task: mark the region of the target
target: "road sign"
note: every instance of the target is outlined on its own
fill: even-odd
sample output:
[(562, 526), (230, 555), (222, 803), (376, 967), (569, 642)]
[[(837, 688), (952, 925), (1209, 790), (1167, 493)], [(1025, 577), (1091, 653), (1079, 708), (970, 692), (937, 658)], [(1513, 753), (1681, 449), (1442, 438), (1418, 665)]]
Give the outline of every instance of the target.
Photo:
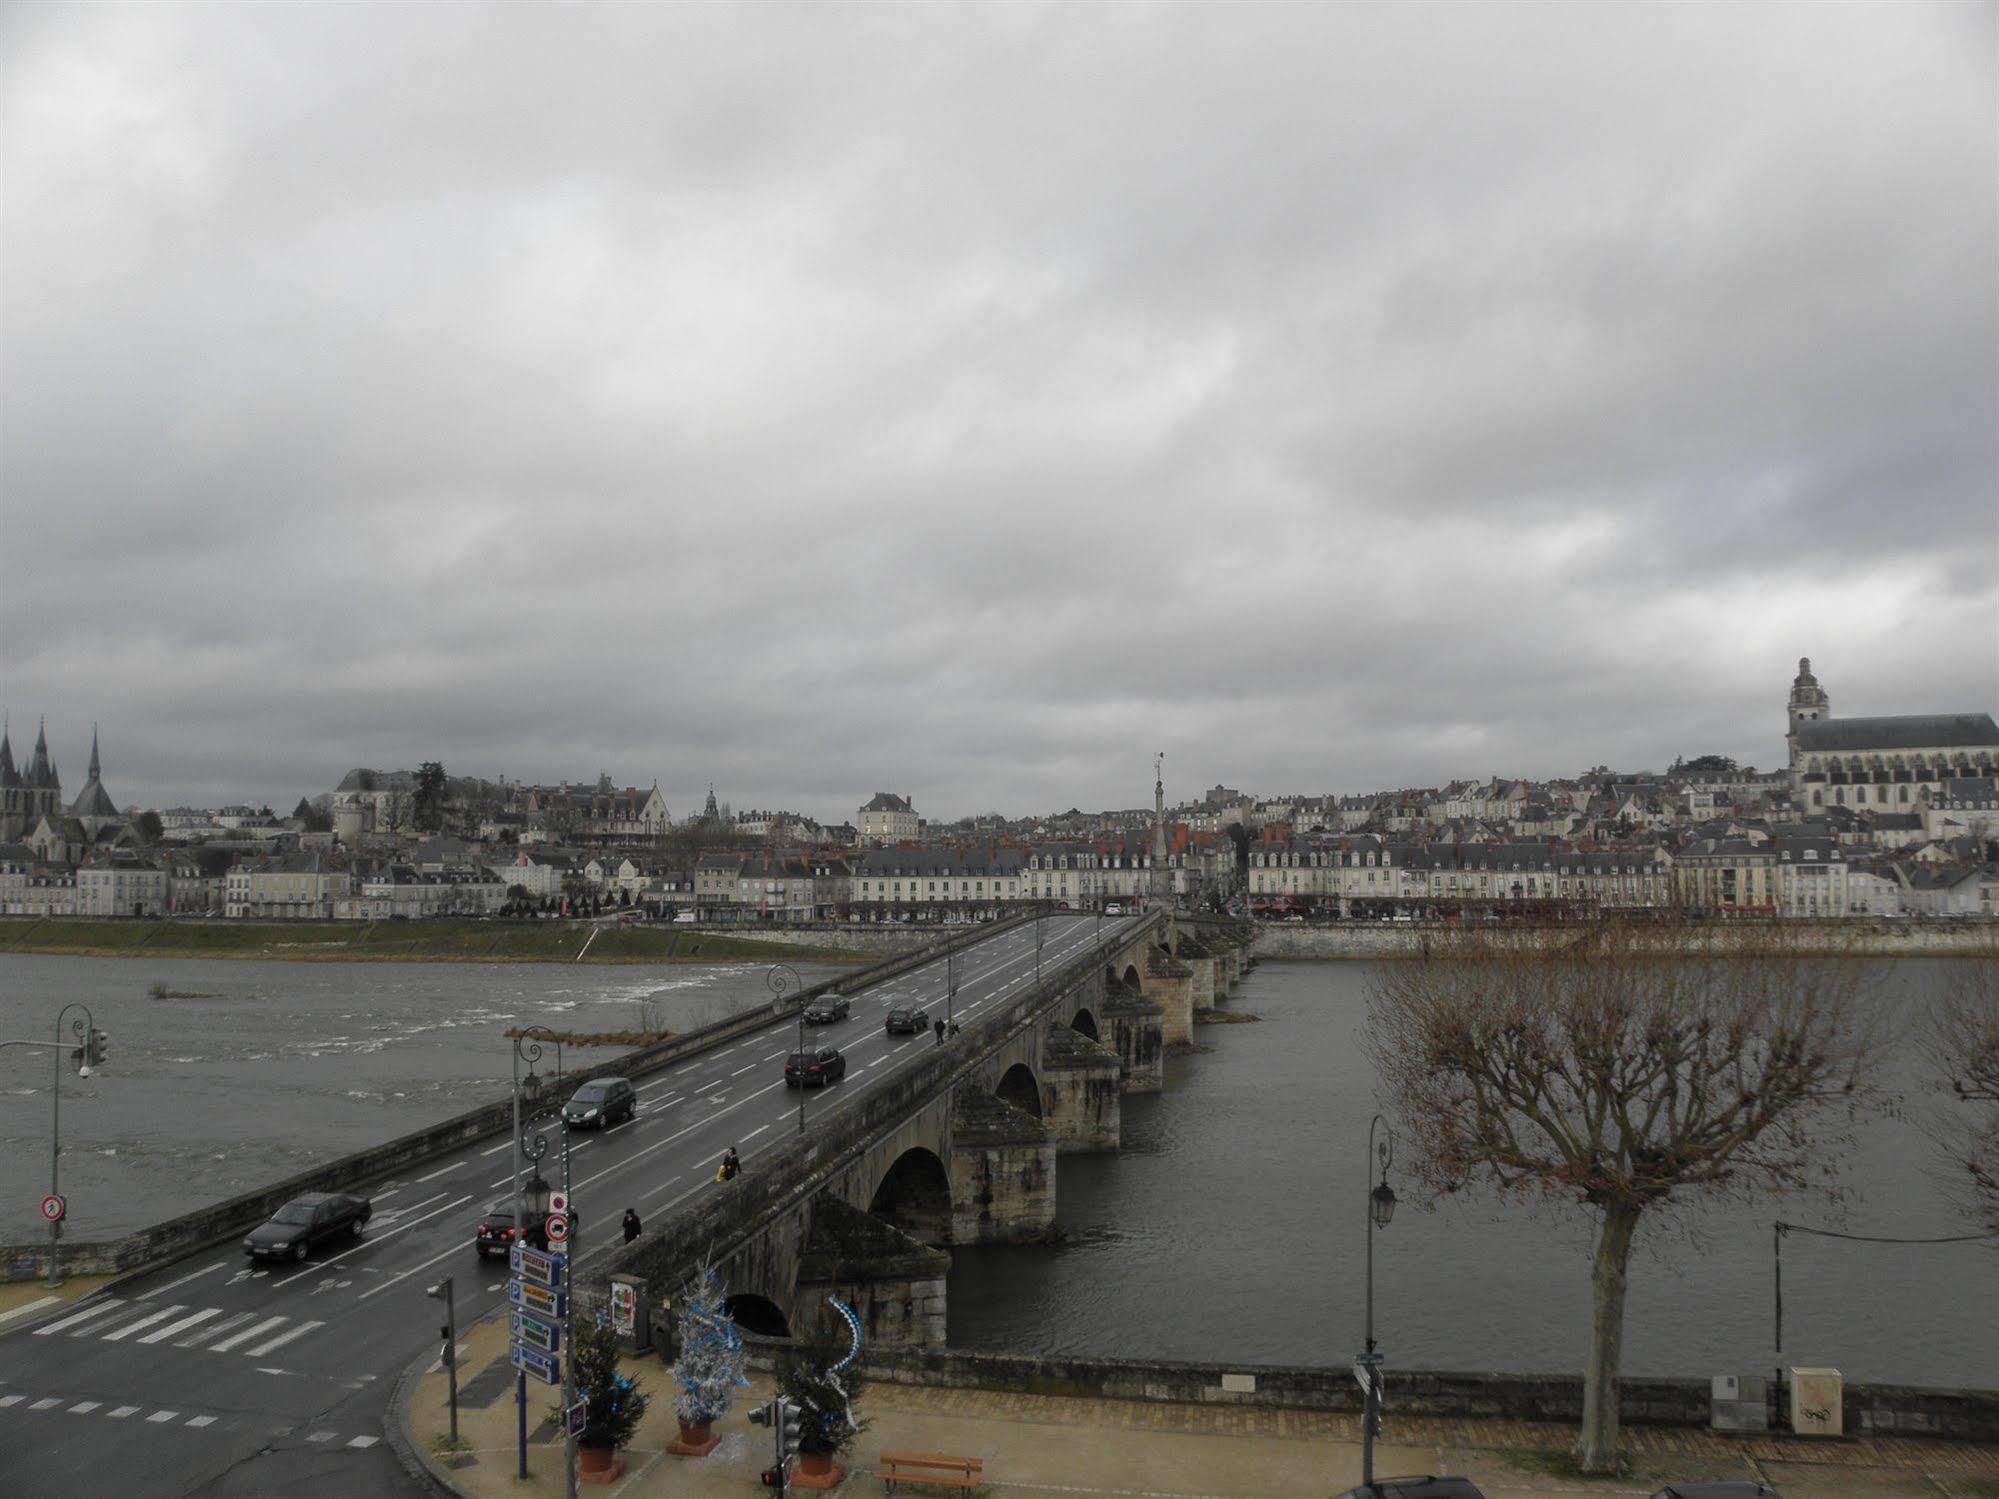
[(56, 1194), (49, 1194), (42, 1199), (40, 1206), (41, 1217), (50, 1222), (60, 1222), (66, 1215), (66, 1203), (64, 1198)]
[(546, 1219), (545, 1228), (548, 1240), (552, 1245), (565, 1242), (569, 1235), (570, 1230), (567, 1218), (558, 1214), (553, 1213)]
[(586, 1424), (587, 1402), (580, 1400), (568, 1408), (568, 1435), (581, 1436)]
[(551, 1354), (560, 1352), (561, 1327), (559, 1323), (544, 1320), (533, 1312), (517, 1309), (510, 1314), (510, 1330), (514, 1342)]
[(555, 1191), (550, 1194), (548, 1210), (553, 1215), (566, 1216), (569, 1208), (569, 1201), (567, 1193), (563, 1191)]
[(510, 1346), (510, 1360), (514, 1367), (550, 1385), (560, 1384), (562, 1378), (560, 1357), (515, 1344)]
[(552, 1290), (560, 1287), (566, 1263), (566, 1255), (544, 1253), (517, 1243), (510, 1249), (510, 1267), (517, 1277)]
[(539, 1316), (553, 1320), (560, 1320), (566, 1312), (566, 1295), (516, 1280), (508, 1283), (509, 1300), (516, 1307), (533, 1312)]

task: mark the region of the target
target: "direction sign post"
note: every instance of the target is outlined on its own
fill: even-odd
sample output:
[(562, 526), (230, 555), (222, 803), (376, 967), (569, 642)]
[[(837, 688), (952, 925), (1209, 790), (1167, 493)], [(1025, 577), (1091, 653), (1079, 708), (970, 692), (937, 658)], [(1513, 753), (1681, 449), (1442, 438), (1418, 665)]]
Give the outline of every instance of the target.
[(516, 1310), (510, 1314), (510, 1330), (514, 1343), (552, 1354), (561, 1352), (562, 1326), (559, 1322), (544, 1321), (532, 1311)]
[(545, 1384), (554, 1385), (562, 1382), (562, 1360), (558, 1355), (546, 1354), (534, 1349), (515, 1344), (510, 1349), (510, 1360), (515, 1368), (538, 1379)]
[(509, 1301), (515, 1306), (551, 1321), (561, 1321), (567, 1310), (567, 1293), (551, 1290), (518, 1281), (509, 1281)]

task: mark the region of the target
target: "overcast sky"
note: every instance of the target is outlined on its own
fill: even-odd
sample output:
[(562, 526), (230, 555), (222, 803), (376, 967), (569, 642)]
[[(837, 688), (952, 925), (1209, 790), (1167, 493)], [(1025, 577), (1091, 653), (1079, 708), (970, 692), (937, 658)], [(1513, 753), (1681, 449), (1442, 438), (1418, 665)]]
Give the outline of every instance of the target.
[(1148, 803), (1155, 749), (1175, 797), (1218, 782), (1262, 791), (1355, 791), (1471, 776), (1650, 767), (1709, 751), (1780, 765), (1788, 680), (1808, 653), (1840, 714), (1992, 710), (1999, 673), (1999, 12), (1941, 5), (1529, 6), (1012, 4), (992, 6), (8, 6), (0, 19), (0, 691), (20, 759), (44, 713), (67, 794), (81, 787), (93, 719), (120, 803), (295, 801), (359, 764), (660, 785), (679, 816), (703, 795), (836, 817), (890, 788), (931, 816)]

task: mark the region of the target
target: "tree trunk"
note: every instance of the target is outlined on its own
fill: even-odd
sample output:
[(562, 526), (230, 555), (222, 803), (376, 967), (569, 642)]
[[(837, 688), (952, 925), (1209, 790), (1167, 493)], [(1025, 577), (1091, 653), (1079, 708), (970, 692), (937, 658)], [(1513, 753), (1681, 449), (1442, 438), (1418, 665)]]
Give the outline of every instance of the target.
[(1593, 1303), (1591, 1336), (1584, 1377), (1584, 1404), (1577, 1458), (1582, 1469), (1590, 1473), (1608, 1473), (1618, 1470), (1619, 1383), (1628, 1261), (1641, 1209), (1631, 1204), (1613, 1204), (1605, 1208), (1592, 1274)]

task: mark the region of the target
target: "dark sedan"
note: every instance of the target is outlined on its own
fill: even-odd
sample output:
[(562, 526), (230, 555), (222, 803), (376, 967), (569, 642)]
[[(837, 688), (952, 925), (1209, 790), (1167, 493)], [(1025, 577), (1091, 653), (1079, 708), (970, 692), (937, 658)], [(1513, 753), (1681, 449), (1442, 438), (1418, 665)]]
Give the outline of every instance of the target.
[(245, 1253), (255, 1258), (304, 1260), (313, 1246), (337, 1238), (359, 1238), (372, 1210), (370, 1200), (342, 1194), (312, 1193), (292, 1199), (242, 1241)]
[(846, 1066), (844, 1057), (840, 1051), (831, 1047), (821, 1047), (807, 1051), (793, 1053), (787, 1058), (784, 1071), (786, 1084), (793, 1087), (824, 1086), (844, 1076)]
[[(513, 1204), (495, 1204), (482, 1216), (475, 1235), (475, 1246), (479, 1257), (482, 1261), (490, 1255), (506, 1256), (516, 1237), (516, 1228)], [(548, 1248), (544, 1218), (530, 1214), (528, 1227), (523, 1241), (531, 1247), (544, 1250)]]
[(930, 1019), (925, 1009), (917, 1007), (900, 1007), (890, 1010), (886, 1020), (886, 1032), (892, 1034), (921, 1033), (930, 1029)]
[(833, 1023), (847, 1019), (850, 1013), (850, 1002), (846, 997), (829, 996), (814, 1001), (804, 1009), (803, 1018), (805, 1023), (814, 1025)]
[(1383, 1479), (1347, 1491), (1339, 1499), (1483, 1499), (1482, 1491), (1467, 1479), (1459, 1477), (1421, 1476)]

